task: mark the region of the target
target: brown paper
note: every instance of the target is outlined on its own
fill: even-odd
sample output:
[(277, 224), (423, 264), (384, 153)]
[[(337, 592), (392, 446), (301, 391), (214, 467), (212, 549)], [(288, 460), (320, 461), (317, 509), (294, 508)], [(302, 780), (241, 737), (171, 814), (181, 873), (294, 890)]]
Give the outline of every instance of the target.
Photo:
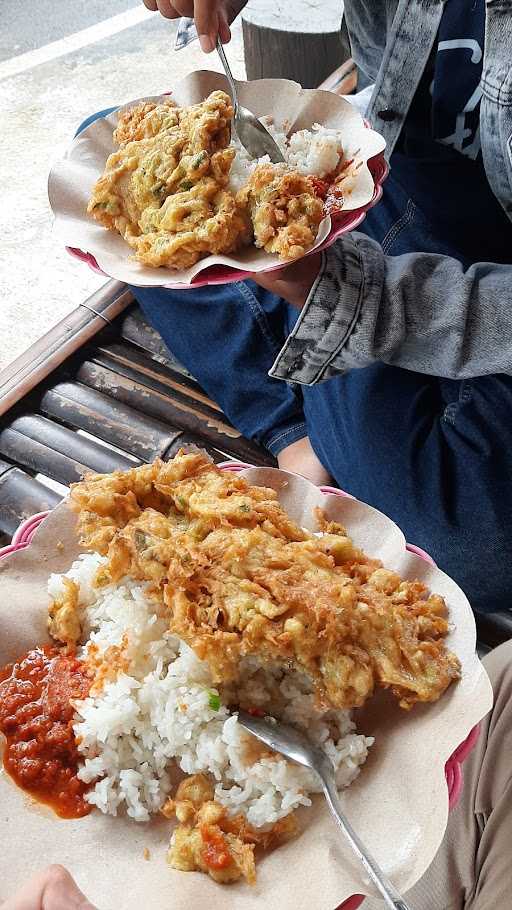
[[(178, 270), (146, 267), (132, 259), (133, 251), (119, 234), (108, 231), (89, 216), (86, 211), (93, 185), (103, 172), (107, 158), (114, 149), (112, 133), (117, 123), (117, 111), (107, 117), (94, 122), (79, 135), (52, 169), (49, 180), (50, 203), (55, 217), (54, 229), (59, 238), (68, 246), (93, 254), (100, 268), (109, 276), (136, 286), (171, 286), (190, 283), (195, 276), (211, 265), (227, 265), (250, 272), (261, 271), (277, 266), (280, 262), (277, 256), (251, 246), (234, 255), (208, 256), (188, 269)], [(343, 211), (352, 211), (369, 203), (373, 197), (374, 182), (366, 161), (384, 150), (386, 141), (377, 133), (366, 128), (361, 114), (348, 102), (339, 96), (322, 90), (303, 90), (297, 83), (279, 79), (268, 79), (249, 82), (237, 82), (240, 102), (258, 116), (272, 115), (277, 123), (290, 122), (290, 133), (311, 127), (315, 122), (342, 130), (345, 156), (361, 163), (344, 202)], [(224, 75), (208, 71), (199, 71), (189, 75), (176, 85), (171, 96), (180, 105), (196, 104), (217, 88), (230, 92)], [(314, 248), (318, 247), (329, 234), (331, 223), (327, 216), (321, 223)], [(142, 98), (125, 105), (130, 107)], [(159, 100), (154, 97), (142, 100)]]
[[(312, 509), (319, 504), (330, 517), (345, 525), (356, 544), (407, 578), (419, 578), (446, 598), (453, 627), (446, 642), (462, 661), (462, 678), (433, 706), (417, 706), (407, 714), (385, 695), (376, 696), (356, 717), (359, 731), (377, 737), (358, 779), (340, 796), (349, 819), (388, 876), (403, 893), (412, 886), (430, 864), (443, 837), (448, 813), (448, 794), (443, 764), (490, 708), (493, 696), (489, 680), (475, 652), (476, 633), (473, 615), (464, 594), (447, 575), (406, 551), (403, 535), (392, 521), (371, 507), (350, 499), (324, 495), (304, 479), (277, 470), (261, 468), (244, 472), (251, 482), (275, 487), (285, 508), (301, 525), (313, 528)], [(321, 797), (315, 797), (313, 808), (301, 811), (302, 835), (260, 860), (255, 888), (242, 883), (221, 887), (200, 873), (178, 873), (166, 865), (165, 855), (170, 835), (170, 823), (158, 817), (142, 825), (124, 817), (106, 817), (97, 812), (77, 821), (61, 820), (35, 805), (0, 772), (0, 902), (33, 871), (53, 861), (66, 865), (94, 904), (102, 910), (187, 910), (204, 907), (226, 910), (330, 910), (354, 893), (375, 894), (331, 818)], [(78, 553), (74, 517), (64, 503), (45, 520), (29, 547), (0, 561), (0, 666), (32, 646), (46, 641), (47, 579), (50, 572), (65, 572)], [(151, 861), (143, 860), (144, 847), (150, 848)]]

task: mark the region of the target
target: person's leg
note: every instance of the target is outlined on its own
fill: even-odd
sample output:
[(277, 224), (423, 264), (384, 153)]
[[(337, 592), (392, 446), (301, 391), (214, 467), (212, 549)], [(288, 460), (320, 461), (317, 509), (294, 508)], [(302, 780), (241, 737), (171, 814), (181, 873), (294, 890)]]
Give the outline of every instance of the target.
[[(512, 779), (511, 766), (512, 744), (512, 641), (506, 643), (486, 656), (483, 661), (493, 685), (495, 700), (494, 707), (482, 724), (477, 744), (463, 766), (464, 785), (458, 805), (450, 812), (445, 836), (433, 862), (420, 881), (406, 895), (413, 910), (505, 910), (512, 905), (512, 866), (510, 861), (512, 837)], [(360, 910), (382, 910), (383, 902), (375, 900), (365, 900)]]
[(279, 298), (259, 288), (250, 281), (215, 287), (193, 288), (185, 290), (148, 289), (133, 287), (132, 291), (147, 319), (158, 331), (168, 348), (199, 382), (202, 387), (220, 406), (230, 421), (246, 436), (260, 443), (277, 456), (284, 449), (307, 436), (300, 390), (266, 375), (284, 341), (286, 304)]

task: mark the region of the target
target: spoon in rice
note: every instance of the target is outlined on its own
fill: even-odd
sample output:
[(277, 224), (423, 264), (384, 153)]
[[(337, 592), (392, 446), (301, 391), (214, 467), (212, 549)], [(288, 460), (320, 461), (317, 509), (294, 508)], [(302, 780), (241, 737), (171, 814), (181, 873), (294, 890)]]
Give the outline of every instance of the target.
[(221, 41), (217, 38), (216, 47), (223, 66), (230, 86), (234, 107), (234, 129), (241, 144), (254, 160), (268, 155), (272, 163), (284, 162), (284, 155), (272, 136), (256, 116), (250, 111), (239, 104), (236, 85)]
[(380, 869), (344, 815), (339, 798), (332, 764), (327, 756), (304, 735), (292, 726), (267, 718), (260, 718), (239, 709), (238, 721), (245, 729), (271, 748), (296, 763), (315, 771), (320, 779), (325, 797), (332, 815), (364, 867), (369, 876), (382, 895), (387, 906), (396, 910), (412, 910)]
[[(252, 112), (240, 105), (238, 101), (237, 88), (220, 38), (217, 36), (216, 47), (230, 86), (234, 107), (234, 129), (241, 144), (252, 158), (256, 159), (268, 155), (272, 163), (279, 163), (285, 161), (283, 153), (269, 132)], [(181, 17), (179, 21), (175, 43), (175, 51), (181, 50), (198, 37), (193, 18)]]

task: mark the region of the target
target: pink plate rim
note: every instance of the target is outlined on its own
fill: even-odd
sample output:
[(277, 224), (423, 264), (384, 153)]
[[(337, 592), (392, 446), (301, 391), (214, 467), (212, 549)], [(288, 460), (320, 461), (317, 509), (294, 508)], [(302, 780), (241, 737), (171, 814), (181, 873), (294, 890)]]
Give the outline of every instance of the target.
[[(459, 799), (463, 784), (463, 772), (462, 765), (474, 747), (479, 737), (481, 724), (477, 724), (471, 731), (466, 739), (457, 748), (445, 764), (445, 776), (448, 789), (450, 810), (454, 808)], [(21, 523), (13, 536), (11, 544), (0, 549), (0, 559), (28, 546), (38, 527), (50, 512), (45, 511), (36, 514)], [(217, 464), (221, 469), (235, 473), (254, 466), (247, 463), (236, 461), (228, 461)], [(356, 910), (364, 900), (364, 895), (354, 895), (336, 909), (338, 910)], [(434, 561), (426, 552), (419, 548), (407, 543), (407, 549), (424, 559), (432, 565), (436, 565)], [(320, 486), (321, 491), (327, 495), (331, 494), (350, 498), (354, 498), (343, 490), (328, 486)]]

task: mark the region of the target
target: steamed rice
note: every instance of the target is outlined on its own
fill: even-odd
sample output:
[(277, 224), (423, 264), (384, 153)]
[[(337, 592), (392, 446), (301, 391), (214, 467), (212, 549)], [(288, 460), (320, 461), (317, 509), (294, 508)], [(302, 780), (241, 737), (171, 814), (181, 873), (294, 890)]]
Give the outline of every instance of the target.
[[(82, 654), (85, 658), (92, 645), (102, 654), (112, 646), (121, 646), (128, 663), (125, 670), (86, 699), (75, 703), (76, 719), (74, 727), (83, 761), (78, 777), (93, 785), (85, 798), (103, 812), (114, 815), (123, 810), (136, 821), (146, 821), (159, 810), (174, 788), (176, 767), (187, 774), (209, 772), (216, 781), (215, 799), (234, 813), (243, 812), (253, 827), (271, 825), (301, 805), (310, 805), (309, 795), (321, 789), (314, 774), (279, 757), (250, 760), (249, 749), (254, 740), (219, 701), (208, 668), (185, 643), (167, 631), (168, 624), (162, 607), (148, 597), (146, 584), (139, 584), (126, 577), (118, 584), (95, 590), (92, 578), (106, 559), (96, 554), (81, 555), (65, 576), (51, 575), (48, 590), (53, 599), (63, 592), (63, 577), (71, 578), (80, 588), (81, 617), (86, 638)], [(274, 670), (263, 671), (252, 657), (244, 662), (245, 687), (254, 705), (274, 710), (277, 697), (282, 718), (304, 729), (332, 760), (339, 789), (348, 786), (356, 777), (373, 739), (357, 733), (349, 711), (319, 711), (307, 681), (297, 674), (283, 678)]]
[[(279, 130), (269, 117), (262, 117), (261, 121), (270, 133), (283, 153), (286, 162), (301, 174), (315, 176), (322, 178), (333, 172), (338, 165), (343, 155), (342, 132), (314, 124), (311, 130), (300, 130), (288, 137), (286, 133), (287, 123), (282, 124)], [(234, 135), (231, 144), (237, 151), (231, 168), (229, 185), (232, 192), (238, 192), (247, 182), (256, 165), (270, 163), (269, 155), (253, 160)]]

